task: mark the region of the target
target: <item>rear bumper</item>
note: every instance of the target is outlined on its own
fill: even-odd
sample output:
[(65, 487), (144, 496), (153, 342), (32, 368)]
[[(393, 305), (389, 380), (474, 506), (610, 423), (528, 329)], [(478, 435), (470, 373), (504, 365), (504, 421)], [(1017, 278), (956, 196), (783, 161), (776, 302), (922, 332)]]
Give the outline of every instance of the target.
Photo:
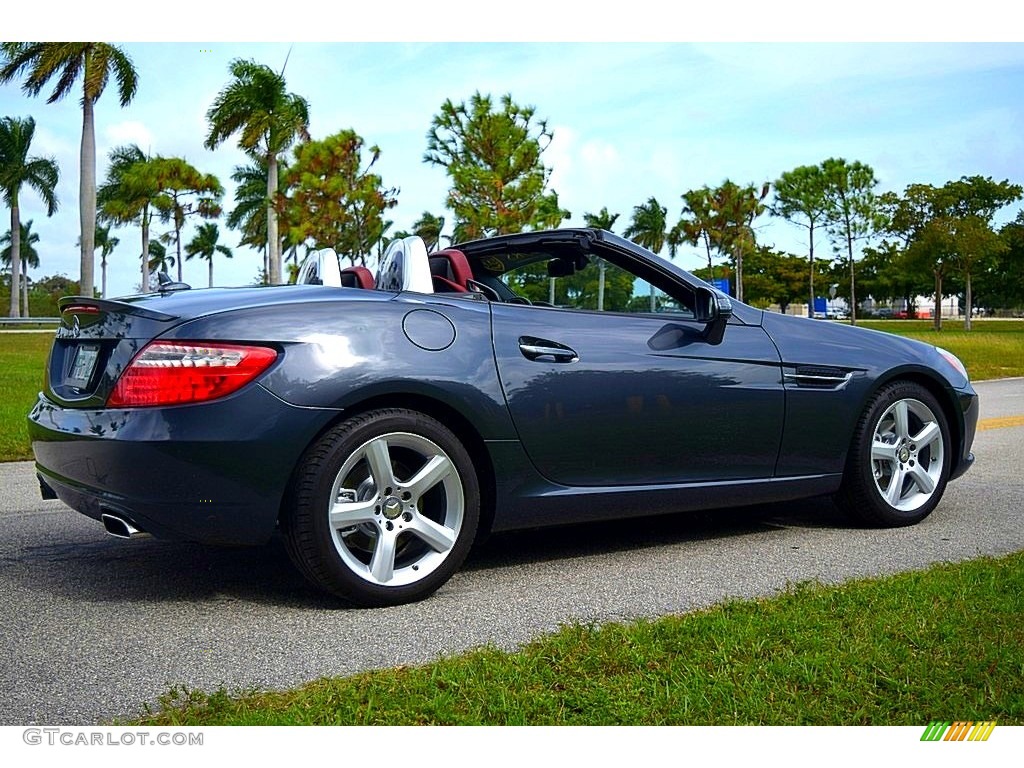
[(215, 402), (171, 408), (106, 409), (93, 410), (62, 408), (42, 395), (28, 417), (29, 431), (44, 496), (48, 488), (69, 507), (98, 521), (105, 512), (123, 517), (140, 530), (164, 538), (226, 544), (252, 544), (266, 541), (275, 529), (283, 495), (295, 465), (314, 437), (338, 414), (334, 411), (290, 406), (257, 385)]

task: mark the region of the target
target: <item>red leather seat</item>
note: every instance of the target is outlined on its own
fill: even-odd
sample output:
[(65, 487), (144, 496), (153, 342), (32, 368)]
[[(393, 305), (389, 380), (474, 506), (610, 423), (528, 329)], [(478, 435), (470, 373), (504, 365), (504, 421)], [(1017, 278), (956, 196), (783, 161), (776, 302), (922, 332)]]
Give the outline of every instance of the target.
[(375, 279), (370, 270), (365, 267), (359, 266), (353, 266), (341, 270), (341, 283), (343, 287), (359, 288), (364, 289), (373, 289), (375, 286)]
[(429, 260), (432, 281), (435, 292), (466, 292), (470, 290), (466, 282), (474, 277), (464, 253), (456, 249), (446, 249), (430, 255)]

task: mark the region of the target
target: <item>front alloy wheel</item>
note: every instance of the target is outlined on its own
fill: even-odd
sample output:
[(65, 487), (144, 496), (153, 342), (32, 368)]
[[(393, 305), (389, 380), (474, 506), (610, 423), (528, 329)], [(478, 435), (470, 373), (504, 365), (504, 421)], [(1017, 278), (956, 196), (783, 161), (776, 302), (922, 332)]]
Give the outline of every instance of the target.
[(306, 576), (319, 586), (356, 604), (369, 606), (397, 604), (424, 598), (443, 584), (463, 561), (472, 543), (479, 518), (479, 490), (472, 462), (459, 440), (442, 424), (418, 412), (388, 409), (360, 415), (334, 428), (308, 451), (295, 479), (289, 513), (281, 521), (290, 555)]
[(837, 503), (852, 516), (868, 524), (890, 527), (914, 524), (930, 514), (942, 497), (950, 472), (950, 433), (944, 412), (935, 397), (921, 385), (910, 382), (895, 382), (884, 387), (870, 400), (855, 430), (841, 489), (836, 498)]

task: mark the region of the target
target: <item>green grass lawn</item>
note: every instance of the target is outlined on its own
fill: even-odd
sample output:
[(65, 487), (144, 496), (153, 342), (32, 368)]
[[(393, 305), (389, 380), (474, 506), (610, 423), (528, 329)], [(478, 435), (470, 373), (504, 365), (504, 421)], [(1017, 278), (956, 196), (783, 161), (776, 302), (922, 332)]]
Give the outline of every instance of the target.
[(774, 599), (732, 602), (697, 613), (626, 625), (570, 626), (510, 653), (487, 648), (420, 667), (391, 669), (344, 678), (321, 679), (293, 691), (233, 694), (174, 690), (163, 698), (161, 708), (139, 722), (154, 725), (384, 724), (543, 725), (569, 724), (700, 725), (764, 724), (785, 725), (925, 725), (932, 720), (995, 720), (1000, 724), (1024, 724), (1024, 552), (997, 560), (985, 559), (835, 587), (801, 585)]
[(31, 454), (26, 425), (26, 415), (34, 404), (43, 385), (45, 363), (53, 337), (51, 333), (0, 333), (0, 391), (3, 395), (0, 399), (0, 459), (5, 461), (31, 459)]

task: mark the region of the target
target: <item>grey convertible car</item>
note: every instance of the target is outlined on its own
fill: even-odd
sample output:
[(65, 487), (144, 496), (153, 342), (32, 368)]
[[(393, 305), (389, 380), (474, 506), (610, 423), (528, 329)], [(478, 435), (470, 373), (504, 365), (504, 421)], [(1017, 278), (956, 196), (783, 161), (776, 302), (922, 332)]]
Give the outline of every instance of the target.
[(256, 544), (280, 531), (295, 565), (316, 585), (355, 604), (373, 607), (421, 599), (441, 587), (461, 564), (475, 540), (486, 532), (829, 495), (860, 521), (881, 526), (912, 525), (937, 507), (947, 483), (969, 469), (979, 403), (962, 364), (950, 353), (925, 343), (834, 323), (782, 316), (738, 303), (678, 267), (611, 233), (586, 228), (496, 236), (428, 254), (418, 237), (391, 243), (375, 275), (360, 267), (340, 268), (332, 251), (308, 259), (297, 286), (195, 290), (172, 283), (157, 293), (114, 300), (65, 298), (40, 397), (28, 419), (42, 493), (102, 522), (110, 534), (125, 537), (140, 533), (213, 543)]

